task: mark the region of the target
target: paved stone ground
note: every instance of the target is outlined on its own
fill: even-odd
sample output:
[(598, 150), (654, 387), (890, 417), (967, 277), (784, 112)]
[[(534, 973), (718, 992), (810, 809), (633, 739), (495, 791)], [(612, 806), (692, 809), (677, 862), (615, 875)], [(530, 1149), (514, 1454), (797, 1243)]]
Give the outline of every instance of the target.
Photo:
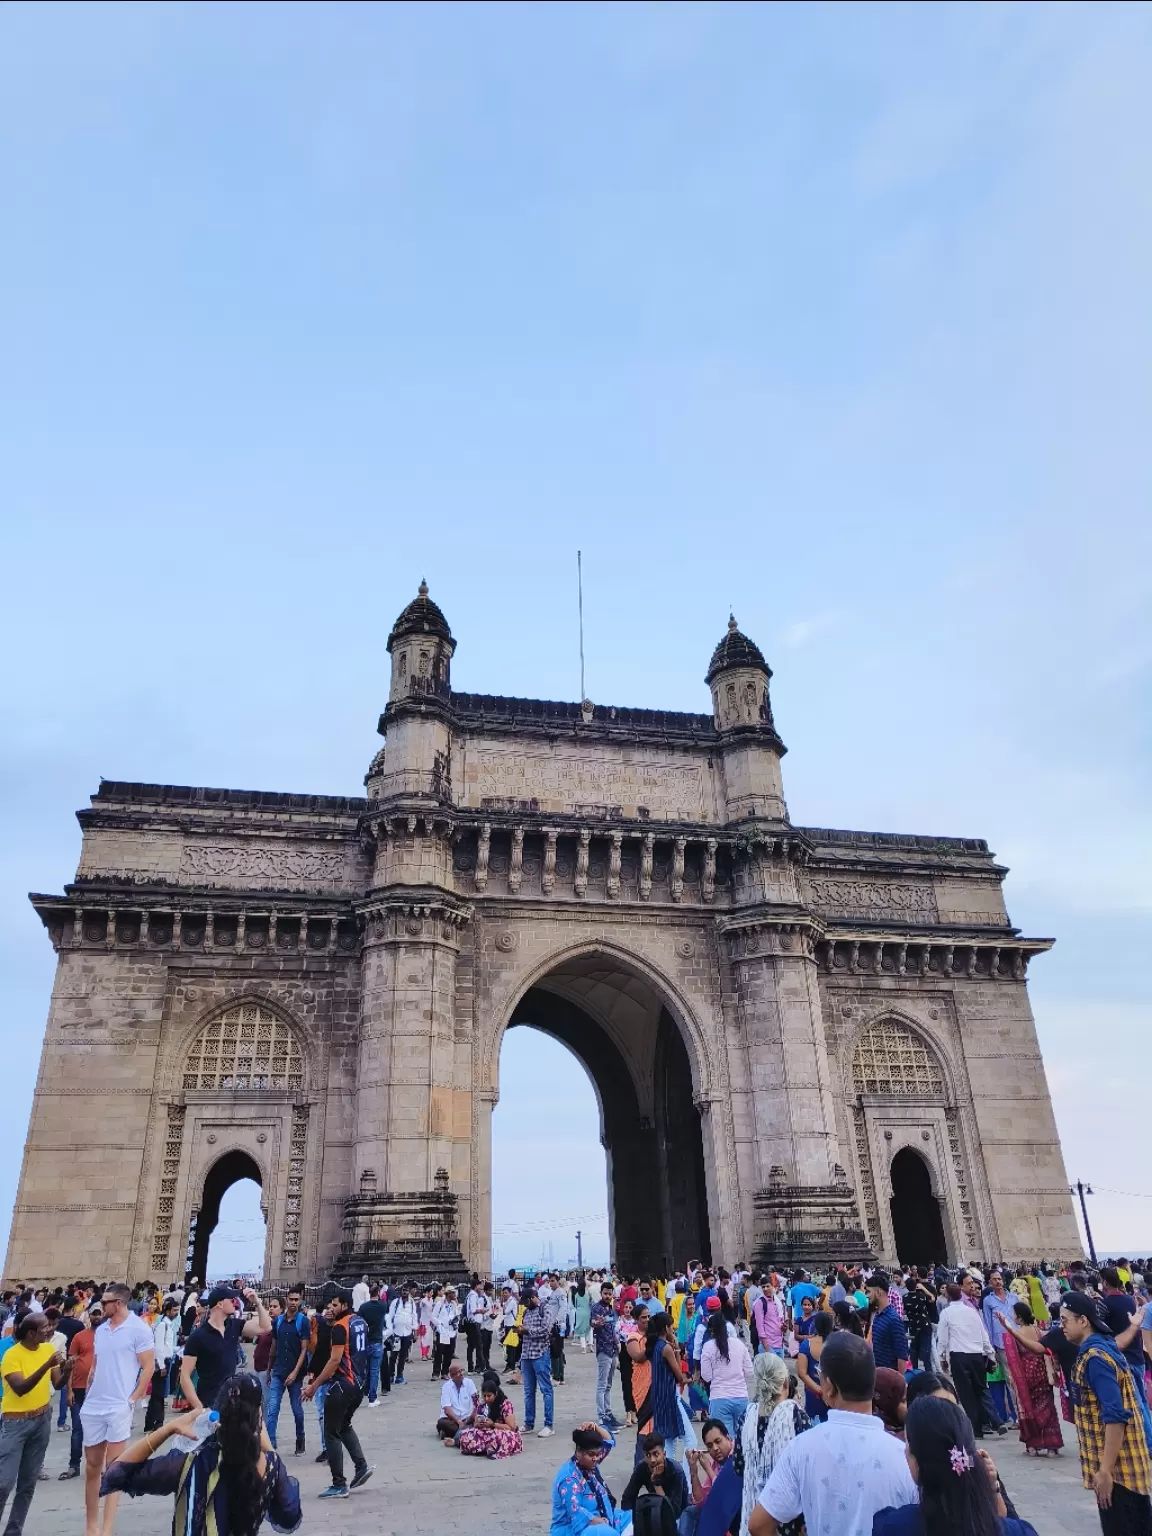
[[(318, 1503), (316, 1496), (328, 1482), (327, 1469), (311, 1459), (319, 1447), (314, 1408), (306, 1406), (309, 1455), (287, 1460), (301, 1483), (305, 1532), (331, 1536), (412, 1536), (412, 1532), (531, 1536), (548, 1531), (551, 1483), (558, 1465), (570, 1454), (570, 1430), (593, 1413), (595, 1376), (592, 1358), (578, 1353), (568, 1358), (567, 1383), (557, 1388), (556, 1436), (550, 1440), (527, 1439), (523, 1455), (502, 1462), (468, 1459), (440, 1448), (433, 1431), (439, 1403), (439, 1387), (431, 1383), (428, 1363), (411, 1363), (407, 1384), (372, 1409), (360, 1408), (355, 1423), (375, 1472), (371, 1481), (346, 1501)], [(1025, 1456), (1014, 1434), (988, 1444), (1021, 1516), (1031, 1521), (1041, 1536), (1085, 1536), (1100, 1531), (1093, 1498), (1081, 1485), (1074, 1431), (1065, 1425), (1067, 1448), (1058, 1459)], [(55, 1475), (67, 1466), (68, 1437), (54, 1432), (46, 1464), (52, 1480), (40, 1483), (26, 1527), (29, 1536), (82, 1536), (82, 1482), (58, 1482)], [(170, 1530), (171, 1508), (167, 1501), (123, 1499), (116, 1523), (116, 1536), (156, 1536)], [(606, 1480), (618, 1496), (631, 1466), (631, 1432), (605, 1464)], [(291, 1445), (292, 1421), (288, 1403), (281, 1408), (281, 1439)], [(522, 1391), (510, 1388), (521, 1418)], [(623, 1417), (618, 1381), (615, 1388), (617, 1414)]]

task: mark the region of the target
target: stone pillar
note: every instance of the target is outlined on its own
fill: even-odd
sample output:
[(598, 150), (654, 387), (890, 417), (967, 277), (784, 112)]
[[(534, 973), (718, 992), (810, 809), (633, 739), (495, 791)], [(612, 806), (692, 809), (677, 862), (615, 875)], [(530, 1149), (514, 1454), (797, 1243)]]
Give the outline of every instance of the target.
[[(822, 936), (820, 924), (796, 904), (791, 911), (763, 905), (736, 912), (722, 923), (731, 963), (747, 1053), (757, 1147), (759, 1189), (753, 1199), (756, 1250), (761, 1259), (783, 1265), (816, 1264), (862, 1256), (866, 1247), (853, 1193), (844, 1175), (835, 1127), (835, 1114), (819, 996), (815, 946)], [(755, 881), (787, 888), (793, 881), (792, 871), (786, 867), (753, 872)]]
[[(460, 928), (468, 921), (469, 912), (450, 897), (420, 901), (395, 890), (381, 896), (368, 912), (363, 951), (353, 1192), (345, 1210), (340, 1270), (414, 1275), (423, 1265), (446, 1264), (446, 1275), (464, 1270), (455, 1224), (456, 1196), (435, 1182), (443, 1169), (447, 1178), (467, 1167), (472, 1127), (471, 1083), (460, 1081), (456, 1066), (455, 1021), (456, 966)], [(363, 1169), (377, 1173), (377, 1189), (369, 1195), (357, 1192)]]

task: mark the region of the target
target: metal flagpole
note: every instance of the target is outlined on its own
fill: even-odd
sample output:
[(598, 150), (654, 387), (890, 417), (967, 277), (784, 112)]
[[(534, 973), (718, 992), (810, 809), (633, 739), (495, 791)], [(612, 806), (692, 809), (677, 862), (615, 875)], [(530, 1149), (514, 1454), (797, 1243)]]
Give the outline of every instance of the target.
[(579, 623), (580, 675), (580, 699), (582, 703), (586, 697), (585, 680), (585, 667), (583, 637), (582, 577), (582, 554), (579, 549), (577, 553), (578, 569), (578, 601)]

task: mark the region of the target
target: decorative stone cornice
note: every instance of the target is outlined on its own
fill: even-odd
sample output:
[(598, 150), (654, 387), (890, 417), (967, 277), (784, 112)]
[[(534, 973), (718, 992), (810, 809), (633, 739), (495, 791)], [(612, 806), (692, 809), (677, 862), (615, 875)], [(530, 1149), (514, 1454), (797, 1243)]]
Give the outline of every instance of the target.
[(317, 956), (357, 953), (360, 945), (361, 918), (347, 903), (302, 906), (294, 902), (279, 906), (224, 890), (209, 898), (190, 891), (182, 901), (178, 892), (169, 892), (166, 899), (141, 899), (141, 892), (102, 893), (99, 901), (73, 886), (65, 896), (34, 894), (29, 898), (45, 926), (55, 949), (116, 950), (259, 954)]
[(950, 936), (918, 939), (902, 935), (853, 934), (830, 930), (816, 952), (821, 970), (831, 976), (850, 977), (861, 975), (955, 979), (1025, 980), (1029, 959), (1052, 948), (1055, 940), (1043, 938), (976, 939)]
[(736, 961), (771, 955), (796, 958), (813, 959), (816, 945), (825, 931), (819, 920), (801, 909), (789, 909), (779, 912), (766, 908), (758, 909), (717, 920), (717, 925), (727, 945), (731, 958)]
[(456, 945), (461, 930), (471, 921), (472, 908), (438, 892), (395, 892), (377, 895), (358, 907), (364, 921), (364, 943), (368, 945), (390, 942), (437, 942)]

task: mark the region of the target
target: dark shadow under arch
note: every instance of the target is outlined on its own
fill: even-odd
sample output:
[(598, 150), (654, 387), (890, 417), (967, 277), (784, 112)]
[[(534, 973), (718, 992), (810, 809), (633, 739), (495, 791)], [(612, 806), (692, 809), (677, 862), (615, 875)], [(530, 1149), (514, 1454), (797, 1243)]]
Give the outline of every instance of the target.
[(922, 1157), (912, 1148), (904, 1147), (893, 1156), (890, 1173), (892, 1185), (891, 1210), (894, 1240), (898, 1259), (904, 1264), (928, 1265), (949, 1262), (940, 1203), (932, 1191), (930, 1170)]
[(569, 1000), (540, 987), (532, 987), (517, 1004), (507, 1027), (534, 1027), (563, 1043), (583, 1064), (596, 1087), (602, 1114), (601, 1139), (606, 1152), (612, 1253), (620, 1273), (669, 1272), (694, 1257), (711, 1262), (702, 1135), (693, 1097), (690, 1063), (680, 1030), (665, 1008), (661, 1013), (657, 1034), (651, 1118), (642, 1115), (632, 1071), (614, 1040), (588, 1012)]
[(212, 1165), (205, 1178), (202, 1198), (189, 1235), (186, 1276), (196, 1276), (203, 1283), (207, 1277), (207, 1264), (210, 1239), (218, 1224), (221, 1200), (228, 1189), (241, 1180), (251, 1180), (263, 1188), (263, 1178), (259, 1166), (251, 1155), (238, 1148), (224, 1154)]

